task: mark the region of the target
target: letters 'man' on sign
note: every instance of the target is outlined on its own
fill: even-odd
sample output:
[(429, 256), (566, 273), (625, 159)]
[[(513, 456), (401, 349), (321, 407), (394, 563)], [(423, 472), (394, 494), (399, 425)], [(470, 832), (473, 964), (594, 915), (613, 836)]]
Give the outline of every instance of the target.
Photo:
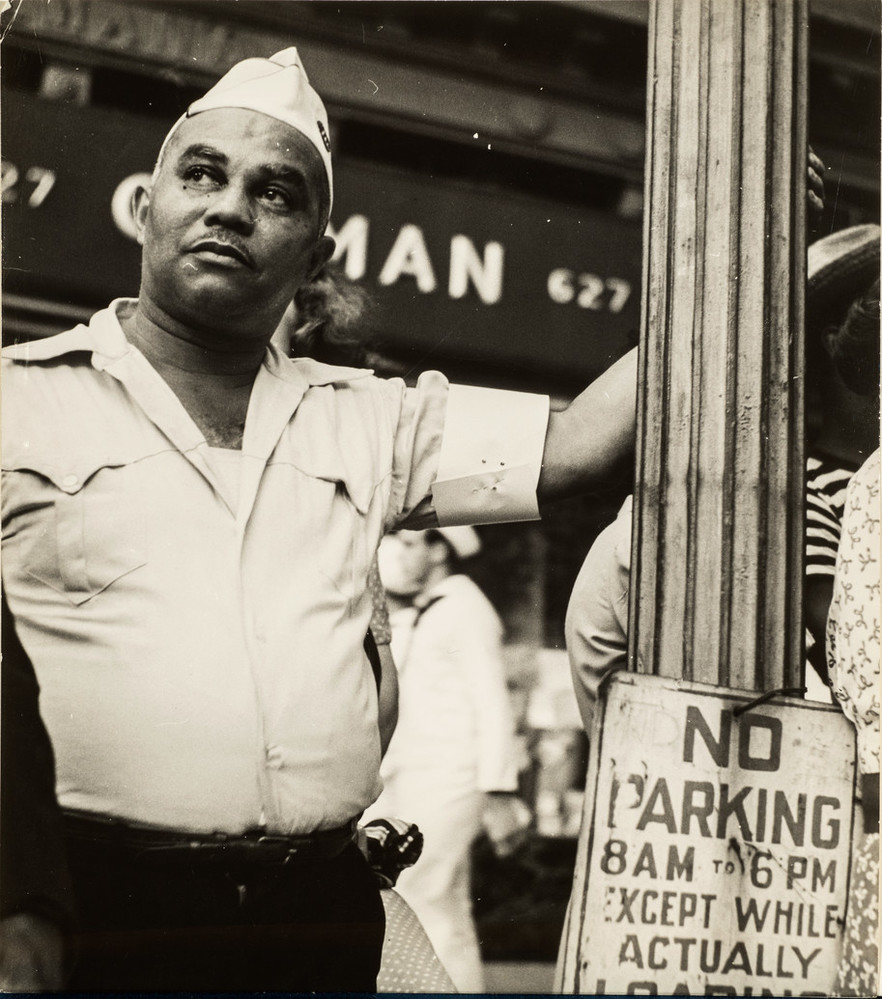
[[(446, 357), (483, 364), (494, 371), (520, 369), (534, 378), (582, 386), (629, 349), (639, 321), (640, 223), (603, 210), (499, 191), (480, 176), (467, 183), (340, 156), (335, 163), (335, 204), (329, 232), (338, 241), (335, 261), (350, 278), (363, 283), (377, 303), (374, 318), (382, 348), (416, 368), (442, 365)], [(7, 294), (99, 307), (114, 297), (137, 294), (140, 259), (130, 212), (131, 192), (148, 178), (170, 121), (98, 107), (76, 108), (12, 90), (4, 96), (2, 169), (0, 173)], [(96, 161), (96, 147), (108, 152)]]
[(848, 882), (853, 809), (854, 737), (849, 723), (830, 706), (780, 697), (744, 711), (752, 694), (649, 676), (621, 674), (608, 686), (593, 738), (575, 884), (563, 957), (563, 990), (597, 994), (722, 995), (826, 995), (834, 982)]

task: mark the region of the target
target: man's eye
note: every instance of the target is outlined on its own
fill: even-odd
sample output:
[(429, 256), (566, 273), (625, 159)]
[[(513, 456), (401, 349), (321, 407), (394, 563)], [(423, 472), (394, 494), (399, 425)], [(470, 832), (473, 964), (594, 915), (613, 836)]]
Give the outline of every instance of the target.
[(280, 206), (290, 207), (292, 203), (292, 199), (287, 192), (279, 188), (271, 187), (264, 190), (263, 197), (272, 204)]
[(195, 165), (187, 168), (184, 172), (184, 179), (197, 183), (206, 180), (213, 179), (205, 166)]

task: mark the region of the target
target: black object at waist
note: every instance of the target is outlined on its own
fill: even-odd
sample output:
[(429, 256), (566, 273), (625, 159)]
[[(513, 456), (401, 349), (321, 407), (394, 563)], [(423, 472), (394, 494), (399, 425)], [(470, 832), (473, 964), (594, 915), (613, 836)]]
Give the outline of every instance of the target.
[(129, 859), (147, 863), (200, 863), (224, 866), (280, 866), (307, 861), (329, 860), (341, 854), (354, 839), (356, 820), (352, 820), (344, 826), (303, 835), (289, 836), (268, 835), (261, 830), (251, 830), (238, 836), (222, 833), (198, 834), (133, 825), (113, 818), (65, 810), (64, 815), (65, 836), (72, 842), (125, 853)]

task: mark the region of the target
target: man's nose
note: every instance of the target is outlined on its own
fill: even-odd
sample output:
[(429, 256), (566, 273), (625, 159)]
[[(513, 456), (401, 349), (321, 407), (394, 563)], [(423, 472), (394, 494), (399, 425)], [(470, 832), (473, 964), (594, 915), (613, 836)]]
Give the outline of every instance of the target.
[(228, 183), (220, 190), (213, 193), (204, 216), (205, 225), (222, 226), (241, 234), (248, 234), (252, 231), (255, 220), (254, 207), (250, 198), (242, 186), (234, 183)]

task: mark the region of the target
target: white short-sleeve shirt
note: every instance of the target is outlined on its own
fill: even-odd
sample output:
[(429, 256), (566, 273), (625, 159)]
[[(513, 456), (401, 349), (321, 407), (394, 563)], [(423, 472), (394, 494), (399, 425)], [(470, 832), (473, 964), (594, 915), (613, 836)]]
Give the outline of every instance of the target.
[[(238, 470), (226, 475), (177, 397), (123, 333), (117, 315), (134, 304), (121, 299), (93, 317), (89, 325), (5, 352), (3, 376), (3, 581), (22, 641), (34, 663), (41, 687), (41, 709), (54, 743), (61, 805), (172, 829), (239, 833), (264, 821), (269, 832), (296, 833), (338, 826), (361, 812), (378, 795), (380, 754), (375, 680), (361, 647), (372, 609), (366, 580), (381, 534), (393, 527), (477, 520), (487, 508), (493, 520), (533, 516), (548, 404), (534, 396), (471, 390), (455, 393), (439, 373), (424, 374), (417, 387), (307, 360), (291, 361), (270, 347), (253, 387)], [(445, 429), (449, 419), (454, 436), (473, 426), (460, 447)], [(452, 481), (439, 502), (432, 493), (440, 480)]]

